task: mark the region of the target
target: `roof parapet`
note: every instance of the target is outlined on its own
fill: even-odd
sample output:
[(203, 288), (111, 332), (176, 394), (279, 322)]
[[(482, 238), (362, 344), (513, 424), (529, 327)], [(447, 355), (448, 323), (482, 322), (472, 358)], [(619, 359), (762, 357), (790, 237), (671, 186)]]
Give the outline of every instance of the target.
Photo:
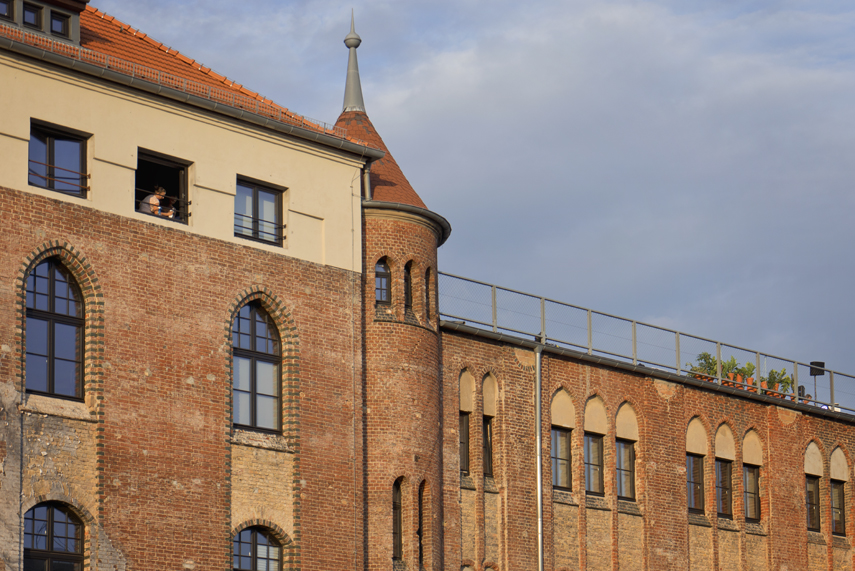
[(350, 33), (345, 37), (344, 42), (349, 50), (348, 63), (344, 98), (343, 105), (343, 112), (352, 111), (365, 111), (358, 66), (356, 50), (362, 41), (359, 35), (355, 33), (354, 17), (352, 12)]

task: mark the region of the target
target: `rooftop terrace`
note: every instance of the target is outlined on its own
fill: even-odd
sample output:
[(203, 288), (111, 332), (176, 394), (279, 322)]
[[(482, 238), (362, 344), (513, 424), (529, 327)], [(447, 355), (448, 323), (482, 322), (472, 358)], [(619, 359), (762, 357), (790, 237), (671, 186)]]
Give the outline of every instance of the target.
[(439, 272), (439, 311), (444, 326), (452, 328), (461, 324), (474, 333), (481, 331), (507, 339), (530, 340), (552, 347), (577, 352), (583, 356), (599, 357), (640, 368), (653, 369), (688, 379), (695, 385), (698, 381), (730, 388), (730, 394), (751, 393), (769, 402), (779, 399), (813, 409), (855, 416), (855, 376), (791, 359), (661, 327), (450, 274)]

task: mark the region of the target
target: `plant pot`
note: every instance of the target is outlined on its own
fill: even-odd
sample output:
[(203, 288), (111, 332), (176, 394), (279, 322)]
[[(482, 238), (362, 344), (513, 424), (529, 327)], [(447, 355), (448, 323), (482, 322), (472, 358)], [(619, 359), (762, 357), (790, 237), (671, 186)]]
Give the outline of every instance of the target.
[(758, 391), (756, 384), (754, 382), (754, 377), (750, 377), (746, 379), (746, 383), (748, 384), (747, 389), (749, 391), (755, 393), (759, 392)]

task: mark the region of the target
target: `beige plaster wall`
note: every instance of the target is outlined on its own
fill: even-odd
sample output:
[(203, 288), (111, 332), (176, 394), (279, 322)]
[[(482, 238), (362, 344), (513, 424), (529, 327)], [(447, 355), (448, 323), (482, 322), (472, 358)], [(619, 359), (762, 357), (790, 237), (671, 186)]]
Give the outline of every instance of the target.
[(624, 403), (619, 409), (616, 420), (616, 437), (634, 441), (638, 441), (638, 426), (636, 414), (632, 406), (628, 403)]
[(459, 393), (460, 405), (460, 411), (465, 412), (473, 412), (474, 379), (472, 375), (468, 370), (464, 370), (460, 376), (460, 389)]
[(715, 446), (715, 456), (718, 458), (734, 461), (736, 460), (735, 449), (735, 444), (732, 432), (730, 428), (727, 424), (722, 424), (718, 429), (716, 433)]
[(497, 408), (497, 396), (498, 392), (496, 379), (492, 374), (488, 374), (484, 379), (483, 384), (483, 414), (486, 416), (495, 417)]
[(594, 397), (587, 402), (585, 412), (585, 423), (584, 430), (590, 432), (601, 434), (606, 434), (608, 431), (608, 423), (607, 416), (603, 401), (598, 397)]
[(817, 445), (813, 442), (811, 442), (806, 449), (804, 460), (804, 472), (807, 474), (823, 477), (823, 462), (822, 455)]
[(686, 442), (686, 451), (693, 454), (706, 455), (708, 450), (707, 441), (707, 433), (702, 423), (697, 417), (691, 420), (687, 429)]
[[(0, 185), (70, 202), (81, 203), (92, 208), (185, 231), (354, 271), (361, 271), (361, 215), (359, 173), (362, 162), (356, 157), (258, 128), (212, 113), (207, 113), (134, 90), (47, 67), (15, 54), (0, 53), (0, 85), (16, 86), (12, 89), (0, 89), (0, 155), (8, 168), (0, 169)], [(85, 200), (27, 184), (28, 147), (32, 118), (91, 134), (86, 147), (91, 190)], [(189, 223), (184, 225), (135, 212), (134, 183), (139, 148), (190, 161), (188, 176), (188, 197), (191, 202)], [(287, 190), (283, 196), (283, 218), (287, 228), (283, 248), (234, 237), (234, 195), (238, 175)]]
[(551, 425), (572, 429), (575, 428), (575, 408), (571, 398), (567, 392), (562, 389), (557, 392), (554, 396), (551, 405)]
[(762, 466), (763, 464), (763, 451), (762, 444), (756, 432), (752, 430), (745, 434), (743, 442), (743, 462), (747, 464)]
[(845, 455), (840, 448), (835, 448), (831, 456), (830, 469), (830, 473), (831, 479), (842, 481), (849, 481), (849, 470)]

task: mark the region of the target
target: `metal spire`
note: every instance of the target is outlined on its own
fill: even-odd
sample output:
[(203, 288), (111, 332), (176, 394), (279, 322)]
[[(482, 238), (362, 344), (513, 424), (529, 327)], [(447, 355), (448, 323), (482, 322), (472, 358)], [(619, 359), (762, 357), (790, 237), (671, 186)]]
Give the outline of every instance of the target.
[(345, 37), (344, 42), (349, 49), (347, 73), (345, 91), (343, 106), (343, 112), (352, 111), (365, 111), (357, 60), (356, 50), (362, 41), (359, 35), (355, 33), (354, 22), (354, 17), (352, 11), (351, 26), (350, 33)]

